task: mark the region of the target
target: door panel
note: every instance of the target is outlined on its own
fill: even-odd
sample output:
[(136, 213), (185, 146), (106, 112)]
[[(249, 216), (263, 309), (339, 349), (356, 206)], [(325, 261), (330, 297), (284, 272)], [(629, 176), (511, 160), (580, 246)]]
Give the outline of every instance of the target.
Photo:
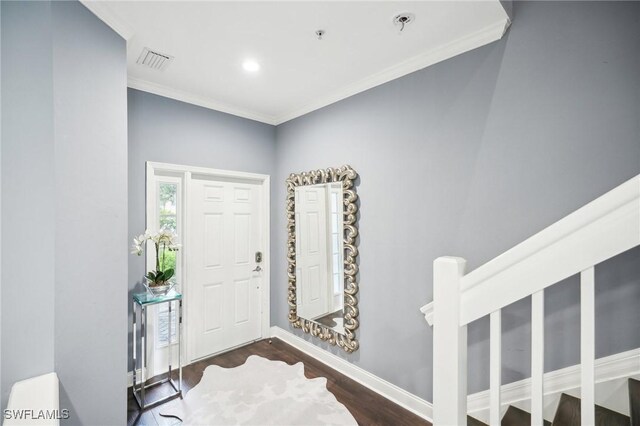
[(305, 318), (313, 319), (326, 314), (330, 302), (326, 286), (328, 271), (326, 233), (327, 235), (326, 198), (326, 189), (322, 187), (315, 187), (304, 186), (296, 188), (295, 194), (296, 200), (296, 237), (297, 289), (298, 315)]
[(209, 268), (223, 267), (222, 259), (223, 247), (223, 213), (217, 213), (207, 214), (205, 213), (203, 217), (204, 223), (204, 233), (206, 237), (204, 240), (204, 267)]
[(222, 325), (222, 289), (223, 283), (214, 283), (216, 284), (205, 285), (203, 286), (204, 292), (204, 304), (209, 307), (204, 313), (204, 332), (212, 332), (221, 329)]
[(191, 179), (189, 207), (191, 222), (189, 231), (188, 252), (189, 271), (188, 286), (188, 325), (192, 361), (259, 338), (261, 334), (260, 273), (255, 272), (254, 252), (260, 251), (260, 185), (231, 182), (215, 182), (202, 179)]

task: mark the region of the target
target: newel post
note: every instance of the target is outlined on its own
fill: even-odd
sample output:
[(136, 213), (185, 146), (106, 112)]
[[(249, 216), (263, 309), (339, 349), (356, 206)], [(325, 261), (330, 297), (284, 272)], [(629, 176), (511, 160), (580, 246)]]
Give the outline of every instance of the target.
[(434, 261), (433, 356), (433, 418), (435, 426), (456, 425), (466, 425), (467, 397), (467, 326), (460, 327), (461, 296), (460, 287), (461, 279), (465, 271), (466, 259), (454, 257), (440, 257)]

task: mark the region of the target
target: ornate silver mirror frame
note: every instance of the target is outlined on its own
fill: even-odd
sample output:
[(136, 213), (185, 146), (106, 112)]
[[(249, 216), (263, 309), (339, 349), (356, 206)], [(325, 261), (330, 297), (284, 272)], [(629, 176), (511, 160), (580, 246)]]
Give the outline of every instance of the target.
[[(331, 168), (299, 173), (292, 173), (286, 181), (287, 191), (286, 208), (288, 236), (287, 249), (288, 269), (287, 267), (288, 286), (289, 322), (294, 326), (333, 345), (337, 345), (349, 353), (358, 349), (359, 345), (354, 331), (359, 327), (357, 300), (358, 285), (357, 280), (358, 266), (356, 262), (358, 251), (356, 240), (358, 234), (357, 223), (357, 207), (356, 202), (358, 197), (353, 183), (357, 177), (356, 171), (346, 164), (338, 169)], [(295, 188), (304, 185), (322, 184), (341, 181), (343, 190), (344, 276), (344, 334), (310, 320), (298, 316), (296, 296), (296, 235), (295, 212)]]

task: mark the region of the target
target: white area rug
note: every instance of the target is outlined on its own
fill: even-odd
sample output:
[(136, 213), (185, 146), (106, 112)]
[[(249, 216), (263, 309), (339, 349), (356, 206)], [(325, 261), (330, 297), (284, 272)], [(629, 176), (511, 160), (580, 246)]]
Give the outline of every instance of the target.
[(314, 425), (357, 425), (356, 421), (344, 405), (338, 402), (335, 397), (326, 387), (326, 378), (307, 379), (304, 375), (304, 367), (302, 361), (292, 366), (280, 361), (272, 361), (252, 354), (242, 366), (228, 369), (213, 365), (205, 369), (201, 382), (188, 392), (183, 400), (175, 400), (160, 409), (162, 416), (174, 416), (180, 418), (184, 425), (254, 425), (259, 426), (276, 425), (280, 426), (291, 425), (309, 426)]

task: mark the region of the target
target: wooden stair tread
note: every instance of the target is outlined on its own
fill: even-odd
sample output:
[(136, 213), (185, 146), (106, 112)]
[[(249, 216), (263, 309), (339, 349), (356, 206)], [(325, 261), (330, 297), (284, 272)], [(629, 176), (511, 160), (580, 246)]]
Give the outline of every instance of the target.
[[(501, 426), (514, 426), (531, 425), (531, 414), (528, 412), (513, 406), (509, 406), (503, 417), (501, 421)], [(551, 422), (545, 420), (544, 423), (545, 426), (551, 426)]]
[[(601, 406), (595, 405), (595, 418), (596, 426), (640, 426), (640, 381), (629, 377), (628, 381), (630, 408), (630, 417)], [(553, 422), (544, 421), (545, 426), (581, 426), (581, 400), (568, 394), (562, 393), (555, 415)], [(501, 421), (501, 426), (514, 426), (531, 425), (531, 417), (530, 413), (513, 406), (509, 406)], [(470, 416), (467, 416), (467, 426), (488, 426), (481, 421)]]
[(488, 425), (473, 417), (469, 416), (467, 416), (467, 426), (488, 426)]
[(629, 378), (628, 382), (630, 415), (631, 422), (631, 426), (640, 426), (640, 381), (632, 378)]
[[(581, 426), (581, 418), (580, 409), (581, 403), (580, 399), (563, 393), (560, 399), (553, 422), (553, 426)], [(595, 416), (596, 426), (626, 426), (630, 424), (630, 418), (624, 415), (597, 405), (595, 407)]]

